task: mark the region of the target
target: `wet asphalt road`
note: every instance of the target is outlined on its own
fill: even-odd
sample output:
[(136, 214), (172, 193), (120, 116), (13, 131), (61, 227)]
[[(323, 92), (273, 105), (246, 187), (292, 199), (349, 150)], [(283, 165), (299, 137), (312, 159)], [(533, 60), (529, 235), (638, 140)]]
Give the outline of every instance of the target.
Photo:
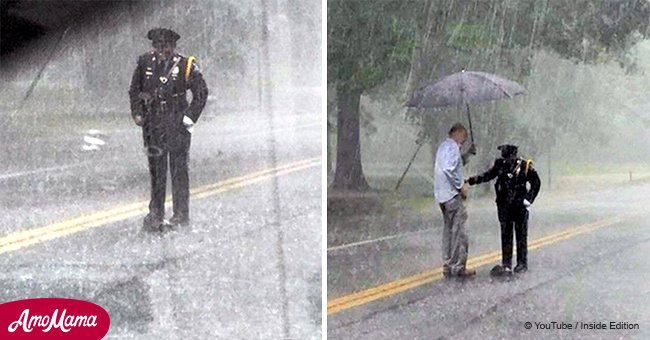
[[(277, 339), (287, 335), (296, 339), (320, 339), (321, 301), (321, 167), (320, 163), (201, 198), (191, 198), (191, 227), (160, 234), (144, 233), (141, 229), (141, 215), (20, 249), (0, 254), (0, 301), (39, 297), (65, 297), (89, 300), (106, 308), (111, 318), (111, 328), (106, 339)], [(54, 138), (33, 142), (31, 148), (16, 146), (14, 161), (3, 165), (0, 181), (0, 206), (4, 213), (0, 218), (0, 235), (6, 235), (122, 205), (148, 200), (148, 173), (141, 147), (141, 136), (137, 128), (107, 128), (105, 146), (94, 152), (82, 152), (83, 131), (71, 129)], [(195, 128), (192, 142), (190, 172), (192, 187), (199, 187), (281, 165), (312, 158), (321, 158), (321, 120), (319, 114), (279, 112), (274, 117), (275, 134), (270, 134), (268, 117), (254, 112), (206, 114)]]
[[(529, 229), (529, 241), (574, 227), (625, 215), (622, 220), (570, 238), (549, 243), (529, 252), (529, 272), (509, 280), (495, 280), (489, 277), (489, 270), (496, 262), (479, 267), (477, 278), (464, 281), (440, 279), (403, 292), (328, 315), (328, 339), (514, 339), (518, 338), (541, 339), (555, 338), (568, 339), (646, 339), (650, 337), (650, 285), (647, 280), (650, 269), (646, 254), (650, 251), (650, 213), (647, 209), (650, 185), (641, 183), (597, 192), (574, 194), (541, 193), (533, 208)], [(345, 235), (349, 242), (328, 245), (328, 300), (440, 267), (440, 212), (431, 205), (431, 220), (412, 218), (404, 222), (399, 233), (389, 227), (370, 228), (355, 241), (353, 235)], [(468, 202), (470, 247), (470, 257), (501, 249), (493, 203), (486, 199)], [(604, 323), (610, 328), (610, 322), (625, 322), (638, 325), (639, 330), (611, 329), (575, 329), (581, 323)], [(555, 329), (551, 322), (571, 324), (574, 329)], [(361, 239), (376, 241), (355, 246), (345, 246)], [(536, 322), (547, 324), (552, 329), (539, 329)], [(526, 322), (531, 322), (532, 329), (525, 329)], [(392, 230), (382, 233), (382, 228)]]

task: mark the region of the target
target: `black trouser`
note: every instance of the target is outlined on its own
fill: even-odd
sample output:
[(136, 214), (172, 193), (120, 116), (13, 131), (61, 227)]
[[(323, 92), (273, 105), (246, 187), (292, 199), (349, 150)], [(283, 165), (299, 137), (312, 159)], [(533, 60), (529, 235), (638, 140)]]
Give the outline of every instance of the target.
[(169, 143), (159, 143), (151, 144), (147, 147), (149, 168), (151, 180), (151, 198), (149, 206), (149, 212), (161, 218), (164, 217), (164, 205), (166, 193), (166, 185), (168, 161), (171, 175), (173, 210), (174, 215), (182, 218), (189, 219), (189, 180), (188, 169), (190, 140), (190, 136), (182, 136), (170, 147), (166, 146), (162, 147), (155, 146), (155, 144), (164, 145)]
[(527, 266), (527, 238), (528, 210), (522, 206), (518, 206), (498, 205), (498, 217), (500, 222), (501, 230), (502, 260), (502, 265), (507, 266), (512, 268), (513, 238), (513, 229), (516, 237), (517, 251), (517, 264)]

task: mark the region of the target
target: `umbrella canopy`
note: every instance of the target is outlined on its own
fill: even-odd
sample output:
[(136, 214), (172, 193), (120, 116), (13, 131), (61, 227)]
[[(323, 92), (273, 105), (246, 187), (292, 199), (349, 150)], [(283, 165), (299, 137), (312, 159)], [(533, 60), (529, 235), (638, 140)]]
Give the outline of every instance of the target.
[[(515, 82), (490, 73), (466, 71), (462, 71), (445, 77), (433, 84), (428, 85), (418, 89), (407, 103), (407, 107), (424, 108), (433, 108), (457, 105), (464, 105), (467, 111), (470, 138), (472, 142), (470, 150), (470, 154), (475, 154), (471, 117), (469, 104), (512, 98), (518, 95), (524, 94), (524, 87)], [(419, 144), (406, 169), (398, 181), (395, 190), (397, 190), (415, 158), (422, 145), (423, 144)]]
[(517, 95), (524, 94), (524, 88), (516, 82), (501, 77), (496, 75), (482, 72), (463, 71), (445, 77), (435, 83), (422, 87), (415, 92), (407, 104), (408, 107), (427, 108), (443, 107), (454, 105), (471, 104), (495, 100), (512, 98)]

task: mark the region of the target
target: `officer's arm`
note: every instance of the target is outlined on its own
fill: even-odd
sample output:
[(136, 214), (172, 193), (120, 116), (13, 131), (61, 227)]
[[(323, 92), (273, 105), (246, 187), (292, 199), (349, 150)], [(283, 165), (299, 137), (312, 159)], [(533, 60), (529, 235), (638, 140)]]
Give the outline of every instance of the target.
[(537, 173), (534, 168), (531, 167), (528, 171), (527, 178), (527, 180), (530, 184), (530, 189), (526, 194), (526, 200), (527, 200), (532, 204), (539, 192), (541, 185), (541, 181)]
[(144, 111), (144, 104), (141, 98), (139, 97), (142, 89), (142, 81), (141, 83), (142, 75), (142, 64), (140, 59), (138, 59), (137, 66), (133, 74), (130, 86), (129, 92), (131, 112), (132, 117), (141, 116), (142, 118)]
[(199, 69), (194, 62), (191, 67), (192, 67), (188, 81), (188, 87), (192, 93), (192, 100), (186, 113), (186, 115), (194, 122), (196, 122), (200, 116), (204, 107), (205, 107), (208, 95), (208, 90), (207, 86)]
[(498, 175), (498, 166), (496, 160), (494, 164), (490, 169), (489, 169), (485, 172), (483, 174), (471, 177), (468, 180), (468, 184), (473, 185), (491, 181), (493, 179)]

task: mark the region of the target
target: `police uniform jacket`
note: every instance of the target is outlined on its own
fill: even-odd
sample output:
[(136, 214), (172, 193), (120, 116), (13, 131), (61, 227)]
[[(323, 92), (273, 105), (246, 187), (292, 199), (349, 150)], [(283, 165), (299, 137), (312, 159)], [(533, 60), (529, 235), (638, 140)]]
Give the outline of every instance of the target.
[[(131, 113), (134, 117), (138, 115), (143, 118), (143, 133), (145, 146), (154, 145), (162, 147), (172, 147), (182, 145), (189, 141), (190, 136), (183, 123), (183, 117), (188, 116), (194, 123), (198, 120), (206, 103), (208, 92), (207, 86), (199, 69), (193, 57), (187, 58), (177, 53), (165, 62), (158, 59), (156, 53), (152, 51), (139, 57), (133, 75), (129, 92), (130, 98)], [(187, 99), (187, 90), (191, 90), (192, 96), (191, 103)]]
[[(512, 158), (500, 158), (496, 159), (494, 165), (483, 174), (468, 178), (468, 184), (472, 185), (490, 181), (495, 178), (496, 204), (502, 206), (523, 206), (523, 200), (526, 199), (532, 204), (539, 193), (541, 182), (536, 171), (532, 166), (532, 161), (514, 157)], [(530, 189), (526, 186), (530, 184)]]

